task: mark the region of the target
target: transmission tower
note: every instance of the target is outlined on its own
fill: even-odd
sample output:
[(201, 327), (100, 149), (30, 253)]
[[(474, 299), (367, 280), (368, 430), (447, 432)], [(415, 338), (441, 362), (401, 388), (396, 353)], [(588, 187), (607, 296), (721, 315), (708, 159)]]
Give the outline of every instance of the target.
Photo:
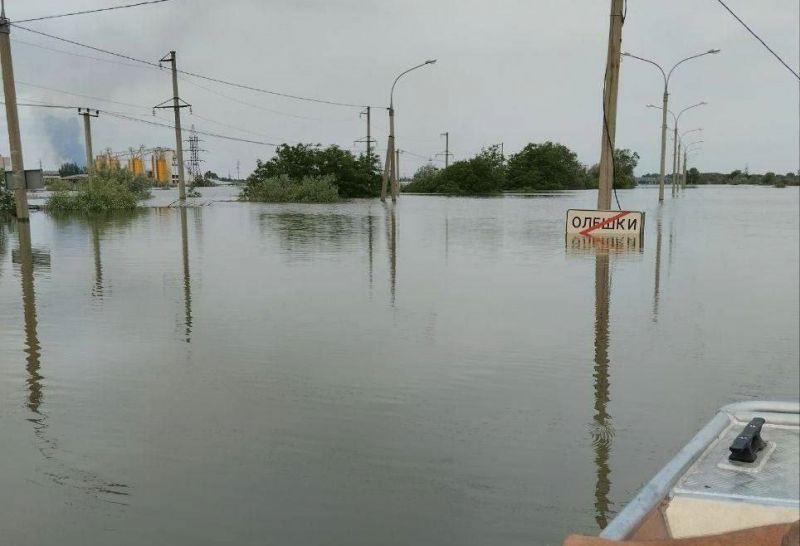
[(187, 141), (189, 145), (189, 158), (187, 162), (187, 169), (190, 182), (193, 186), (197, 181), (202, 180), (203, 176), (201, 168), (202, 159), (200, 159), (200, 153), (207, 151), (199, 147), (201, 141), (197, 135), (193, 124), (190, 131), (190, 135)]

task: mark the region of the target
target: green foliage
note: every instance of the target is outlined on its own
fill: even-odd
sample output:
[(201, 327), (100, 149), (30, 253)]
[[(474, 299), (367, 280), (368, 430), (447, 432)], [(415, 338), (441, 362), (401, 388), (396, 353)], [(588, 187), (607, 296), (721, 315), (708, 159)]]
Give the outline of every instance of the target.
[(248, 186), (252, 183), (257, 184), (268, 179), (284, 176), (291, 180), (296, 181), (309, 177), (329, 177), (338, 191), (338, 196), (345, 198), (367, 197), (379, 195), (381, 179), (377, 156), (368, 157), (364, 154), (357, 156), (334, 145), (326, 148), (302, 143), (293, 146), (283, 144), (277, 148), (275, 156), (266, 162), (259, 161), (254, 172), (248, 179)]
[(506, 176), (507, 180), (506, 189), (521, 191), (571, 189), (580, 189), (585, 187), (585, 175), (583, 167), (577, 159), (577, 155), (564, 145), (548, 141), (542, 144), (528, 144), (519, 152), (509, 157)]
[(16, 210), (15, 200), (12, 192), (8, 191), (2, 187), (0, 187), (0, 215), (9, 214), (15, 214)]
[(287, 175), (283, 175), (254, 179), (255, 174), (248, 179), (247, 186), (242, 190), (241, 199), (250, 201), (284, 203), (285, 202), (316, 203), (327, 203), (339, 201), (339, 193), (333, 176), (305, 176), (298, 180), (293, 180)]
[[(716, 184), (734, 185), (743, 184), (762, 185), (780, 187), (800, 185), (800, 178), (794, 173), (790, 172), (785, 175), (777, 174), (773, 172), (768, 172), (762, 175), (760, 174), (746, 173), (740, 170), (735, 170), (728, 174), (715, 172), (700, 172), (693, 168), (687, 173), (687, 183), (694, 185)], [(691, 176), (693, 170), (697, 175)]]
[(219, 176), (214, 172), (213, 172), (209, 170), (204, 173), (203, 178), (209, 180), (220, 180)]
[(504, 166), (502, 160), (492, 147), (484, 150), (469, 160), (457, 161), (442, 170), (437, 169), (431, 165), (422, 166), (414, 176), (413, 180), (402, 189), (406, 192), (435, 193), (449, 195), (489, 195), (497, 193), (502, 189), (504, 178)]
[(46, 208), (51, 211), (69, 211), (96, 212), (113, 210), (136, 209), (139, 200), (150, 197), (150, 182), (147, 178), (133, 175), (129, 170), (100, 170), (91, 173), (88, 181), (81, 185), (78, 191), (57, 191), (51, 195), (46, 204)]
[(194, 188), (197, 187), (213, 187), (218, 185), (214, 181), (214, 180), (206, 177), (198, 176), (191, 182), (190, 187)]
[[(636, 186), (636, 182), (634, 170), (638, 164), (639, 156), (637, 152), (632, 152), (628, 149), (616, 149), (614, 156), (614, 188), (619, 189), (629, 189)], [(586, 187), (592, 189), (598, 188), (599, 182), (599, 164), (595, 164), (586, 171)]]
[(74, 189), (74, 184), (69, 181), (60, 179), (55, 179), (57, 180), (52, 180), (47, 183), (46, 188), (49, 191), (66, 191)]
[(60, 176), (63, 177), (71, 176), (79, 174), (84, 174), (86, 171), (86, 169), (78, 166), (75, 162), (66, 162), (60, 166), (58, 171)]
[(440, 170), (436, 167), (429, 163), (418, 168), (413, 177), (411, 182), (402, 187), (402, 191), (414, 193), (436, 193), (436, 179)]
[(687, 171), (686, 180), (687, 185), (697, 185), (700, 180), (700, 173), (696, 168), (692, 167)]

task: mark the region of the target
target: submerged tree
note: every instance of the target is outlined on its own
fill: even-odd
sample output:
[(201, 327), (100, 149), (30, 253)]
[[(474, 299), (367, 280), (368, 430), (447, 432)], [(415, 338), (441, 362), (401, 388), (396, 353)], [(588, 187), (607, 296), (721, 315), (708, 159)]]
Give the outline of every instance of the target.
[(293, 181), (299, 181), (309, 177), (331, 177), (340, 197), (347, 198), (377, 196), (380, 190), (380, 179), (379, 164), (377, 156), (368, 157), (364, 154), (356, 156), (351, 152), (334, 145), (323, 148), (319, 145), (315, 145), (299, 143), (295, 145), (281, 144), (276, 150), (274, 157), (265, 162), (258, 161), (255, 171), (248, 179), (248, 183), (284, 176)]

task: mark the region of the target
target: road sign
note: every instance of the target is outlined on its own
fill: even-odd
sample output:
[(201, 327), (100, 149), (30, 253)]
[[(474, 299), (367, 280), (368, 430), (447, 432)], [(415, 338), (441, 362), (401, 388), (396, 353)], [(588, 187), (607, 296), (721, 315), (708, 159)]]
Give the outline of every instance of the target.
[(644, 232), (645, 213), (636, 211), (608, 211), (568, 209), (566, 219), (566, 233), (592, 237), (631, 235), (642, 237)]

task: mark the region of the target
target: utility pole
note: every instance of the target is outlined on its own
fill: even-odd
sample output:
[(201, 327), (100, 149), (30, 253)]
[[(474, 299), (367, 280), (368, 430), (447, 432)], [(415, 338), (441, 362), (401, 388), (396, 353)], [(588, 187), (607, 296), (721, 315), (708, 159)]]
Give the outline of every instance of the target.
[(371, 107), (367, 105), (364, 111), (360, 112), (359, 117), (366, 116), (366, 137), (355, 141), (353, 143), (357, 143), (366, 142), (366, 152), (367, 158), (372, 158), (372, 145), (375, 141), (371, 137)]
[(677, 154), (676, 159), (675, 172), (673, 176), (673, 196), (674, 198), (680, 189), (680, 183), (681, 161), (681, 144), (679, 141), (677, 148)]
[[(176, 141), (176, 150), (178, 167), (179, 197), (180, 201), (185, 201), (186, 197), (183, 152), (183, 147), (180, 112), (180, 108), (189, 107), (191, 112), (191, 105), (179, 99), (176, 60), (176, 52), (173, 50), (166, 56), (159, 60), (159, 64), (166, 62), (171, 63), (173, 92), (173, 98), (154, 107), (154, 109), (166, 108), (170, 108), (174, 109)], [(168, 105), (169, 102), (173, 102), (171, 106)]]
[[(28, 221), (29, 217), (27, 198), (27, 186), (25, 178), (15, 85), (10, 42), (10, 21), (6, 18), (3, 0), (0, 9), (0, 63), (2, 67), (2, 74), (10, 152), (10, 156), (12, 163), (12, 176), (15, 188), (16, 213), (18, 220)], [(5, 185), (5, 179), (1, 182)]]
[[(614, 157), (617, 104), (623, 19), (623, 8), (624, 0), (612, 0), (611, 4), (607, 62), (604, 87), (603, 108), (603, 123), (601, 156), (599, 168), (598, 210), (611, 210), (611, 195), (615, 173), (614, 172)], [(666, 113), (666, 103), (664, 107)]]
[(237, 181), (241, 180), (240, 175), (240, 160), (237, 160), (236, 167), (237, 171)]
[(676, 193), (676, 178), (678, 171), (679, 160), (678, 127), (676, 122), (673, 129), (674, 133), (673, 154), (673, 171), (671, 179), (671, 187), (672, 197), (675, 197)]
[(686, 148), (684, 148), (683, 169), (683, 174), (682, 185), (684, 189), (686, 188), (687, 180), (687, 152)]
[(78, 108), (78, 114), (83, 117), (84, 130), (87, 173), (93, 170), (93, 158), (91, 128), (90, 118), (99, 116), (99, 110), (92, 110), (88, 108)]
[(445, 151), (444, 155), (445, 159), (445, 168), (448, 168), (449, 164), (449, 158), (451, 154), (449, 152), (449, 132), (445, 132), (440, 135), (445, 137)]
[(399, 187), (400, 171), (399, 173), (400, 156), (401, 150), (395, 150), (394, 173), (394, 177), (396, 185), (398, 186), (396, 192), (399, 192)]
[(394, 176), (395, 148), (394, 125), (394, 108), (390, 104), (389, 111), (389, 135), (387, 143), (387, 150), (386, 159), (384, 167), (384, 174), (382, 179), (381, 198), (382, 202), (386, 202), (387, 184), (391, 193), (392, 201), (396, 201), (395, 187), (396, 181)]

